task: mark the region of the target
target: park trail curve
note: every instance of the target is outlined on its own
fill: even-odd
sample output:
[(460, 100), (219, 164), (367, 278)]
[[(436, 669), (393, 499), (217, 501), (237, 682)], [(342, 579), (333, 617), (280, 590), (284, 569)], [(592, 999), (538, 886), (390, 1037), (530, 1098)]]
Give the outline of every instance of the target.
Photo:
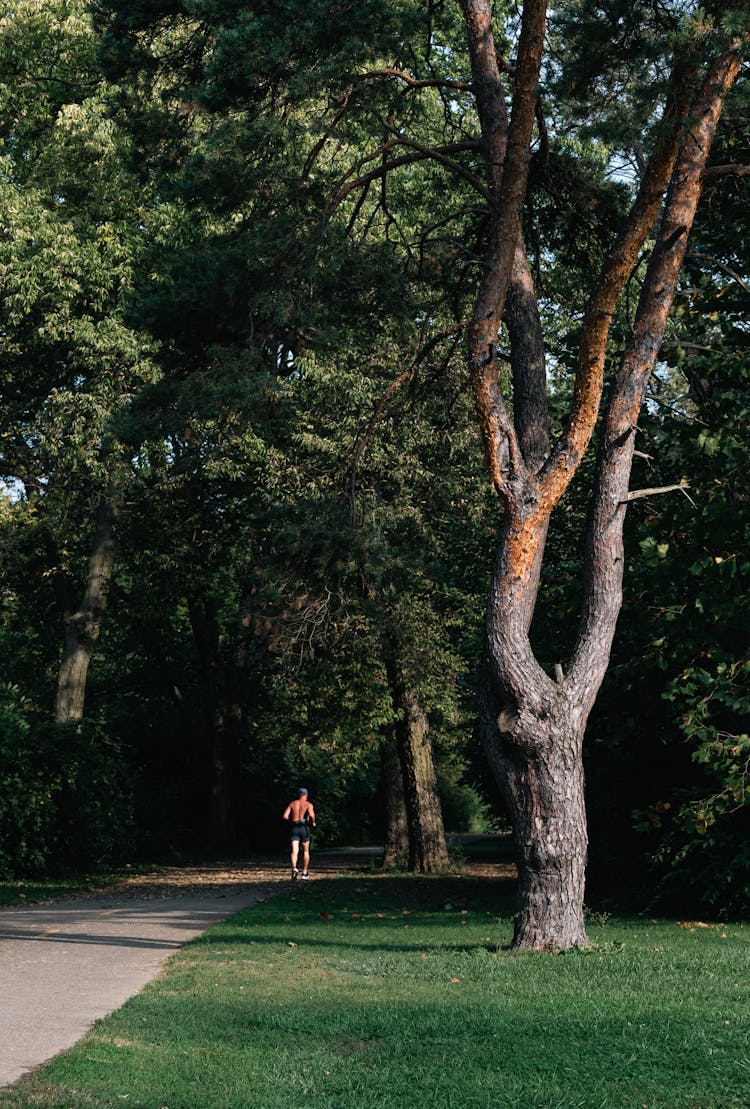
[[(254, 858), (247, 861), (165, 869), (149, 875), (134, 875), (123, 882), (83, 898), (73, 898), (0, 909), (0, 1087), (12, 1083), (33, 1068), (77, 1042), (97, 1020), (115, 1010), (158, 974), (165, 961), (183, 944), (229, 916), (269, 896), (289, 879), (289, 871), (279, 856), (273, 860)], [(316, 875), (353, 868), (367, 861), (352, 855), (333, 853), (330, 858), (316, 857)]]
[[(170, 868), (146, 875), (133, 875), (121, 883), (84, 898), (73, 898), (0, 909), (0, 1087), (7, 1085), (84, 1037), (95, 1021), (114, 1011), (157, 975), (166, 961), (180, 946), (231, 915), (266, 898), (289, 883), (289, 870), (278, 857)], [(375, 857), (383, 853), (377, 847), (315, 853), (312, 877), (369, 869)], [(468, 865), (464, 873), (476, 876), (512, 876), (515, 868), (483, 863)]]

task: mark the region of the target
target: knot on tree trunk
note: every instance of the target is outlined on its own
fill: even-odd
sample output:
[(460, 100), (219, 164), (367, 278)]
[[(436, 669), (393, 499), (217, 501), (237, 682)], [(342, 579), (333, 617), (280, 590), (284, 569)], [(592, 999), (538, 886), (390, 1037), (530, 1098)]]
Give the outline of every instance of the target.
[(66, 614), (64, 619), (66, 634), (74, 638), (78, 643), (92, 645), (98, 640), (100, 626), (100, 615), (96, 613), (80, 611)]

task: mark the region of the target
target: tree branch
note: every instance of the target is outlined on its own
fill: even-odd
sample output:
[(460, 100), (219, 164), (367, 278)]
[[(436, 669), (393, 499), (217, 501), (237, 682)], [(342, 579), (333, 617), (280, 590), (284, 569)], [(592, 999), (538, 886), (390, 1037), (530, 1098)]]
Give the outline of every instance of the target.
[(703, 173), (702, 178), (704, 186), (710, 186), (721, 180), (731, 177), (736, 178), (741, 178), (750, 176), (750, 165), (734, 164), (724, 164), (706, 168)]
[(402, 80), (411, 88), (425, 88), (429, 87), (440, 88), (447, 88), (469, 92), (473, 89), (470, 83), (455, 80), (439, 78), (419, 79), (413, 77), (405, 71), (389, 67), (381, 69), (369, 71), (358, 76), (364, 79), (370, 79), (382, 77), (392, 77)]
[(300, 177), (298, 188), (306, 181), (315, 162), (331, 136), (335, 127), (346, 114), (354, 87), (350, 85), (344, 95), (342, 105), (335, 114), (331, 122), (320, 139), (315, 143), (304, 164)]
[(407, 140), (387, 144), (389, 149), (399, 146), (416, 146), (413, 152), (385, 161), (372, 170), (350, 181), (331, 199), (328, 209), (329, 216), (334, 212), (352, 191), (369, 184), (377, 178), (381, 178), (392, 170), (402, 166), (429, 159), (435, 159), (465, 178), (486, 197), (487, 191), (477, 177), (446, 155), (463, 151), (475, 151), (481, 148), (478, 142), (471, 140), (448, 144), (437, 148), (424, 147), (420, 148), (418, 144), (413, 144)]
[(411, 365), (393, 380), (377, 403), (374, 411), (365, 429), (356, 440), (349, 469), (351, 512), (354, 517), (354, 502), (356, 471), (360, 461), (371, 440), (376, 427), (384, 418), (388, 404), (393, 397), (403, 386), (414, 378), (420, 366), (436, 347), (447, 338), (460, 335), (466, 326), (466, 320), (459, 323), (441, 332), (422, 344), (413, 359)]
[(552, 506), (560, 499), (577, 468), (593, 432), (601, 403), (606, 346), (617, 301), (625, 283), (637, 262), (640, 252), (657, 216), (677, 155), (683, 126), (687, 116), (694, 79), (694, 69), (677, 62), (672, 73), (671, 88), (662, 119), (662, 136), (647, 167), (637, 195), (623, 229), (608, 256), (598, 277), (585, 312), (576, 376), (574, 398), (566, 430), (557, 443), (542, 473), (545, 500)]
[[(423, 155), (425, 159), (431, 159), (451, 169), (466, 179), (484, 199), (489, 201), (489, 192), (478, 177), (460, 164), (449, 158), (443, 153), (444, 147), (436, 148), (422, 144), (402, 134), (385, 120), (381, 120), (384, 126), (395, 138), (398, 143)], [(455, 148), (464, 148), (462, 144), (450, 144)], [(479, 144), (474, 149), (480, 149)]]
[(477, 295), (469, 337), (469, 358), (476, 405), (493, 486), (509, 505), (512, 491), (507, 475), (525, 475), (525, 466), (515, 430), (510, 419), (498, 383), (495, 356), (498, 333), (506, 301), (516, 247), (521, 235), (521, 213), (526, 191), (546, 14), (546, 0), (526, 0), (523, 10), (510, 125), (507, 115), (492, 27), (492, 13), (488, 0), (462, 0), (471, 60), (473, 83), (482, 133), (487, 181), (492, 202), (488, 247), (485, 259), (485, 274)]
[[(746, 281), (733, 269), (715, 257), (711, 255), (700, 252), (690, 252), (686, 257), (707, 261), (712, 263), (734, 280), (745, 292), (750, 293), (750, 284)], [(681, 344), (687, 346), (691, 344)]]
[[(690, 110), (691, 126), (685, 135), (673, 170), (662, 219), (641, 291), (632, 333), (614, 380), (601, 437), (596, 482), (586, 543), (584, 595), (578, 639), (568, 675), (569, 687), (585, 710), (589, 711), (604, 676), (621, 603), (624, 561), (623, 528), (627, 502), (634, 497), (628, 491), (638, 416), (676, 292), (678, 274), (685, 256), (688, 232), (692, 226), (701, 191), (703, 173), (726, 95), (736, 78), (740, 66), (739, 45), (736, 41), (725, 54), (715, 60), (702, 82)], [(637, 497), (667, 490), (634, 491)]]
[(677, 491), (684, 491), (690, 487), (688, 481), (682, 480), (677, 484), (661, 487), (647, 488), (633, 491), (629, 491), (624, 499), (621, 503), (625, 503), (647, 497)]

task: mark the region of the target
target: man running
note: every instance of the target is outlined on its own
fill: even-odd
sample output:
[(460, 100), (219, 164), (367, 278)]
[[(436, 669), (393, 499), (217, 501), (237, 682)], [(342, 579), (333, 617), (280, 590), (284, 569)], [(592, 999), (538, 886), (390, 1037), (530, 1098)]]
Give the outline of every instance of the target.
[(303, 868), (301, 879), (309, 879), (310, 843), (310, 826), (315, 827), (316, 823), (314, 808), (308, 797), (308, 790), (302, 787), (298, 792), (298, 798), (289, 804), (283, 814), (283, 819), (290, 821), (292, 881), (300, 877), (297, 865), (300, 842), (303, 847)]

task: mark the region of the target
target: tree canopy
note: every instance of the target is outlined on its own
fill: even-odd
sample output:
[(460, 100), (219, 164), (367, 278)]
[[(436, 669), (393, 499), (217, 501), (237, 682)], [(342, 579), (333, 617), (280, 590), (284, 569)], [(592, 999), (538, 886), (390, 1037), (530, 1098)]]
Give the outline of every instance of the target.
[[(750, 887), (746, 633), (748, 235), (747, 6), (633, 2), (491, 5), (484, 0), (393, 0), (376, 4), (170, 0), (7, 0), (0, 11), (0, 545), (5, 683), (0, 691), (0, 867), (6, 873), (131, 855), (278, 843), (287, 792), (304, 781), (319, 808), (321, 842), (385, 836), (392, 801), (387, 752), (395, 741), (406, 792), (410, 864), (428, 870), (447, 860), (421, 833), (441, 818), (450, 831), (514, 828), (522, 886), (517, 943), (545, 947), (583, 942), (583, 870), (590, 851), (593, 890), (607, 893), (607, 860), (620, 859), (622, 876), (648, 873), (651, 900), (691, 897), (717, 911), (742, 910)], [(571, 892), (549, 920), (536, 920), (537, 876), (565, 873)], [(582, 757), (586, 764), (591, 835), (586, 835)]]

